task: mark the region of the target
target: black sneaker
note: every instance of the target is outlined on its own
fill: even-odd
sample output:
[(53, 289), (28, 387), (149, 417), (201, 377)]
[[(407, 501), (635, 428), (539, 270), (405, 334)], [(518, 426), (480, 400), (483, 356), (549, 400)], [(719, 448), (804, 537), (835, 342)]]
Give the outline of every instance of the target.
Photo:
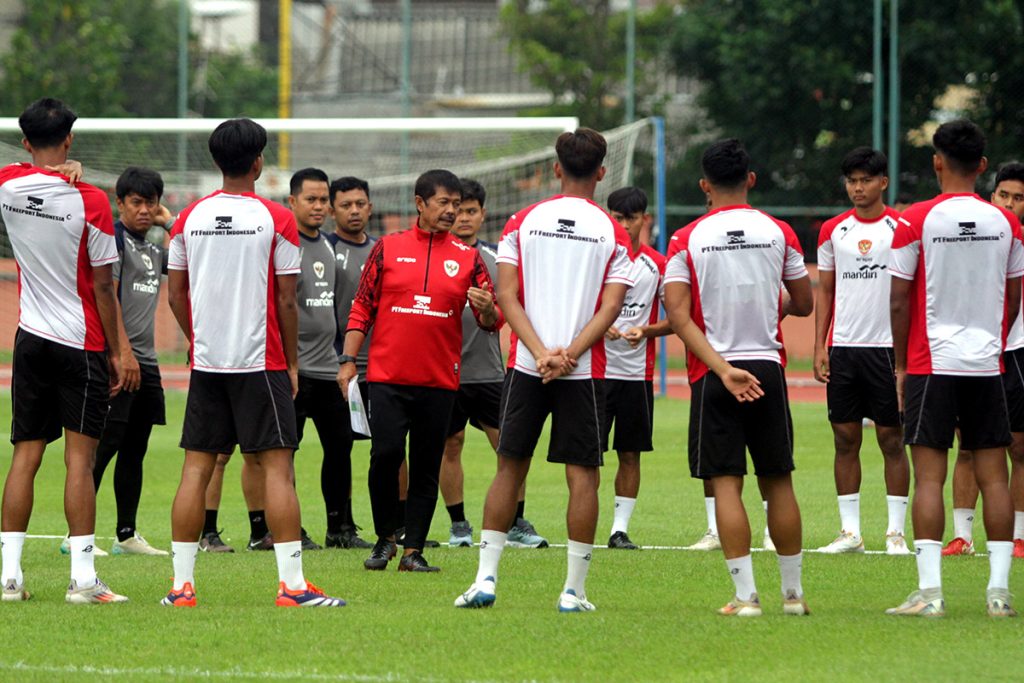
[(259, 539), (251, 537), (250, 538), (247, 545), (247, 550), (252, 551), (266, 551), (273, 550), (274, 544), (272, 534), (269, 532)]
[(234, 548), (225, 543), (220, 536), (220, 531), (211, 531), (203, 534), (199, 544), (199, 550), (204, 552), (223, 553), (235, 553)]
[(320, 550), (323, 548), (310, 538), (304, 527), (301, 530), (301, 549), (304, 551), (313, 551)]
[(398, 571), (403, 572), (439, 572), (441, 568), (429, 565), (420, 551), (413, 551), (412, 553), (403, 556), (400, 561), (398, 567)]
[(369, 557), (364, 562), (364, 567), (368, 570), (385, 570), (389, 562), (397, 554), (397, 547), (395, 543), (384, 538), (379, 538), (373, 548)]
[[(404, 547), (405, 545), (405, 527), (399, 527), (395, 533), (397, 544)], [(425, 539), (423, 544), (425, 548), (438, 548), (442, 546), (437, 540)]]
[(325, 548), (345, 548), (368, 549), (373, 547), (373, 544), (361, 538), (358, 534), (359, 527), (352, 525), (343, 525), (338, 533), (334, 533), (328, 532), (325, 537)]
[(613, 549), (640, 550), (639, 546), (635, 545), (628, 536), (626, 532), (620, 531), (611, 535), (608, 544), (608, 548)]

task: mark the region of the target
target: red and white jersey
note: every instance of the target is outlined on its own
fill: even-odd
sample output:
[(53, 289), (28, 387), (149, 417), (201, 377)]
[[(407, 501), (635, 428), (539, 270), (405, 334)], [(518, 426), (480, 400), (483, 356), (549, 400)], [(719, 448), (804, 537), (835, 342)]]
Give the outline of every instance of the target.
[(109, 200), (104, 192), (86, 183), (69, 184), (64, 176), (20, 162), (0, 169), (0, 210), (18, 267), (19, 301), (19, 327), (33, 334), (70, 347), (92, 351), (104, 351), (106, 343), (93, 288), (93, 268), (111, 264), (118, 260)]
[(1005, 346), (1005, 351), (1013, 351), (1024, 347), (1024, 303), (1022, 303), (1022, 308), (1008, 333)]
[(168, 269), (187, 271), (192, 329), (192, 367), (207, 372), (235, 373), (287, 369), (276, 310), (276, 275), (299, 274), (300, 254), (295, 218), (285, 207), (251, 193), (231, 194), (218, 191), (183, 209), (173, 226), (168, 256)]
[[(517, 266), (519, 278), (519, 299), (536, 333), (547, 348), (567, 347), (592, 318), (600, 306), (604, 285), (615, 283), (632, 286), (630, 240), (624, 229), (593, 201), (578, 197), (557, 195), (517, 212), (507, 222), (499, 244), (497, 262)], [(577, 367), (563, 379), (604, 378), (606, 365), (604, 336), (579, 357)], [(534, 358), (513, 332), (508, 367), (539, 377)]]
[(1024, 251), (1019, 220), (1011, 212), (993, 205), (972, 194), (942, 194), (931, 200), (912, 205), (900, 216), (893, 241), (890, 270), (892, 276), (912, 281), (910, 289), (910, 323), (907, 354), (907, 373), (980, 376), (1000, 374), (1004, 336), (1006, 279), (1024, 275)]
[[(613, 326), (622, 333), (634, 327), (657, 323), (659, 310), (658, 297), (666, 261), (665, 256), (643, 243), (635, 256), (631, 273), (634, 284), (627, 292), (620, 314)], [(612, 341), (605, 340), (607, 363), (605, 377), (610, 379), (631, 380), (653, 380), (655, 345), (653, 338), (645, 338), (635, 349), (624, 338)]]
[[(789, 225), (747, 205), (718, 208), (676, 232), (670, 240), (664, 283), (681, 282), (691, 286), (691, 318), (704, 332), (711, 346), (727, 360), (770, 360), (785, 365), (785, 353), (781, 329), (781, 288), (784, 280), (793, 280), (808, 276), (801, 248), (795, 234)], [(688, 351), (687, 364), (690, 383), (696, 382), (708, 372), (707, 366)]]
[(864, 221), (858, 218), (854, 208), (825, 222), (820, 230), (817, 253), (819, 271), (835, 271), (835, 284), (832, 325), (829, 331), (828, 346), (891, 347), (892, 343), (889, 308), (891, 278), (887, 272), (893, 233), (900, 213), (886, 206), (884, 213), (873, 221)]

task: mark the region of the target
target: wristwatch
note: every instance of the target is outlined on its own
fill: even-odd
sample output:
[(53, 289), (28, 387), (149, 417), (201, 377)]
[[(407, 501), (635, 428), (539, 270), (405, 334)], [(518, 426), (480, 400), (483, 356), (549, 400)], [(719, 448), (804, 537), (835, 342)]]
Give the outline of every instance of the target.
[(348, 363), (356, 363), (356, 357), (351, 355), (346, 354), (338, 355), (338, 361), (340, 365)]

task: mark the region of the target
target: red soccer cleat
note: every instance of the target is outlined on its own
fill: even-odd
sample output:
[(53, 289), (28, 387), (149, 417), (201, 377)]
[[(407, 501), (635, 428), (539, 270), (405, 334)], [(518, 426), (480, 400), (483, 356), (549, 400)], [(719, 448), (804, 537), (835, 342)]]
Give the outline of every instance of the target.
[(1024, 559), (1024, 539), (1018, 539), (1013, 540), (1014, 545), (1013, 550), (1013, 558)]
[(967, 555), (973, 555), (975, 551), (973, 541), (968, 541), (961, 537), (956, 537), (949, 542), (943, 549), (941, 553), (944, 556)]
[(176, 591), (172, 589), (161, 601), (161, 605), (177, 607), (195, 607), (197, 604), (194, 588), (190, 582), (185, 582), (180, 590)]
[(307, 581), (305, 590), (289, 590), (284, 582), (280, 582), (275, 605), (282, 607), (342, 607), (346, 605), (345, 599), (326, 596), (324, 592), (313, 584)]

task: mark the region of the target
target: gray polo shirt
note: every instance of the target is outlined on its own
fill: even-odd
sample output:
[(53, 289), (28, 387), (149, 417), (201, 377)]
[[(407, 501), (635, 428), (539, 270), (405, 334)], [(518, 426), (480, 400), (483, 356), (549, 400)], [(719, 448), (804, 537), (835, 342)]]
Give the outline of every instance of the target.
[(301, 269), (297, 281), (297, 299), (299, 314), (298, 347), (299, 374), (313, 379), (335, 380), (339, 367), (335, 348), (338, 326), (335, 310), (337, 287), (337, 274), (334, 251), (326, 238), (321, 234), (313, 239), (300, 232)]
[[(468, 301), (462, 313), (463, 333), (462, 366), (460, 377), (460, 384), (474, 384), (500, 382), (504, 381), (504, 367), (500, 345), (500, 334), (496, 331), (492, 332), (479, 328)], [(475, 244), (489, 272), (492, 282), (497, 283), (497, 270), (496, 265), (497, 245), (478, 240)]]
[(140, 364), (157, 365), (158, 361), (155, 349), (154, 336), (155, 317), (158, 304), (162, 273), (166, 275), (166, 252), (160, 247), (128, 230), (120, 220), (115, 225), (115, 240), (120, 257), (113, 265), (113, 276), (118, 283), (118, 292), (125, 328), (133, 353)]
[[(363, 267), (371, 251), (376, 239), (367, 235), (367, 240), (362, 244), (355, 244), (339, 237), (336, 233), (328, 234), (326, 239), (333, 245), (338, 273), (337, 308), (337, 316), (341, 333), (337, 350), (341, 353), (341, 345), (348, 321), (350, 311), (358, 286)], [(361, 378), (365, 378), (368, 360), (368, 354), (372, 329), (363, 344), (357, 358), (357, 372)]]

